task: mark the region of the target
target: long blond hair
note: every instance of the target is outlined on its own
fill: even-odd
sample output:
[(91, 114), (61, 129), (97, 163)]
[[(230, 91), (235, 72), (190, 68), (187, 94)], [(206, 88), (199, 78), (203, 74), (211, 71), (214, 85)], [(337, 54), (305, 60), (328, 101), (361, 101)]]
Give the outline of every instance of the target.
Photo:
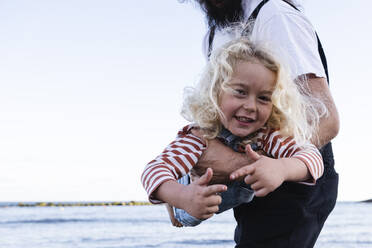
[(222, 92), (228, 90), (234, 69), (237, 63), (242, 61), (249, 62), (258, 62), (276, 74), (276, 78), (275, 88), (272, 95), (272, 99), (273, 109), (266, 126), (272, 129), (280, 130), (281, 135), (286, 136), (292, 136), (299, 144), (303, 144), (307, 141), (313, 138), (317, 131), (320, 118), (326, 113), (326, 108), (321, 102), (311, 97), (303, 83), (296, 83), (292, 80), (288, 71), (279, 60), (269, 53), (265, 48), (256, 46), (246, 36), (232, 41), (220, 48), (212, 52), (210, 59), (206, 66), (196, 87), (189, 87), (185, 89), (185, 96), (181, 114), (188, 120), (195, 123), (205, 131), (207, 138), (211, 139), (216, 137), (222, 128), (221, 119), (223, 115), (219, 106), (219, 97)]

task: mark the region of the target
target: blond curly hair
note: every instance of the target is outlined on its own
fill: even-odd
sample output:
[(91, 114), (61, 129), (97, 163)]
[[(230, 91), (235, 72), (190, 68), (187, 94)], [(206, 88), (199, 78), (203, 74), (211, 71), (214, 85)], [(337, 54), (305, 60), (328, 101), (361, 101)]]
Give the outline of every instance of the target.
[(320, 118), (327, 113), (325, 105), (320, 101), (310, 96), (304, 82), (294, 82), (285, 66), (266, 49), (253, 44), (247, 37), (242, 37), (226, 44), (212, 53), (209, 62), (204, 70), (196, 87), (189, 87), (185, 89), (184, 100), (181, 113), (185, 119), (194, 123), (204, 130), (206, 139), (212, 139), (216, 137), (222, 128), (221, 119), (223, 115), (219, 106), (219, 99), (222, 92), (228, 90), (229, 86), (236, 64), (241, 61), (250, 62), (258, 62), (274, 73), (276, 76), (275, 88), (271, 99), (273, 106), (272, 112), (266, 124), (268, 128), (279, 130), (282, 136), (292, 136), (299, 144), (303, 144), (315, 137), (318, 127)]

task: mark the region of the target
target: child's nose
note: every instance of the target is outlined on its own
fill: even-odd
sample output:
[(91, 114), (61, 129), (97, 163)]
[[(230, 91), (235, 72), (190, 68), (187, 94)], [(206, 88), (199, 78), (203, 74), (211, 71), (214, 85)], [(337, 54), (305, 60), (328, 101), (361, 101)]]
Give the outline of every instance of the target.
[(253, 99), (246, 99), (246, 100), (243, 105), (243, 108), (247, 110), (254, 111), (256, 110), (256, 101)]

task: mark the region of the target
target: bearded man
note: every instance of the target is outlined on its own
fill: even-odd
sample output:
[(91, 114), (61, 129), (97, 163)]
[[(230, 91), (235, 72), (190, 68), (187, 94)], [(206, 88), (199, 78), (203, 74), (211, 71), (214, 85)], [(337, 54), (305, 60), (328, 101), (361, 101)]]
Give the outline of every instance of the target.
[(276, 190), (270, 193), (261, 193), (259, 187), (254, 188), (254, 179), (248, 174), (250, 163), (244, 155), (236, 153), (217, 141), (209, 142), (207, 150), (195, 168), (195, 172), (201, 176), (208, 167), (213, 169), (216, 182), (224, 182), (232, 172), (238, 169), (247, 171), (245, 182), (252, 185), (253, 190), (257, 193), (253, 201), (234, 208), (234, 214), (237, 224), (235, 235), (236, 248), (282, 248), (309, 248), (314, 246), (320, 232), (328, 216), (335, 206), (337, 196), (338, 176), (334, 169), (334, 162), (332, 148), (330, 141), (336, 136), (339, 130), (339, 120), (337, 111), (328, 86), (328, 73), (326, 60), (321, 44), (313, 27), (307, 18), (293, 1), (275, 0), (196, 0), (205, 14), (209, 29), (204, 40), (204, 52), (207, 59), (212, 50), (233, 39), (232, 35), (224, 31), (228, 27), (234, 26), (237, 22), (250, 23), (249, 35), (253, 42), (269, 44), (273, 50), (288, 64), (294, 80), (299, 79), (306, 82), (310, 93), (315, 97), (325, 103), (328, 109), (328, 115), (321, 119), (318, 133), (312, 142), (319, 148), (322, 154), (325, 167), (324, 175), (313, 186), (296, 182), (285, 182)]

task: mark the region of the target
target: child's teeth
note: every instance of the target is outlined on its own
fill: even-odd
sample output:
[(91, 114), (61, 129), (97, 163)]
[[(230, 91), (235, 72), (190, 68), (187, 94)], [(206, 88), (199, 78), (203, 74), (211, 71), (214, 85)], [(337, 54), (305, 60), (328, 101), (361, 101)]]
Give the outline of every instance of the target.
[(248, 118), (242, 117), (238, 117), (239, 120), (242, 121), (248, 122), (250, 120)]

